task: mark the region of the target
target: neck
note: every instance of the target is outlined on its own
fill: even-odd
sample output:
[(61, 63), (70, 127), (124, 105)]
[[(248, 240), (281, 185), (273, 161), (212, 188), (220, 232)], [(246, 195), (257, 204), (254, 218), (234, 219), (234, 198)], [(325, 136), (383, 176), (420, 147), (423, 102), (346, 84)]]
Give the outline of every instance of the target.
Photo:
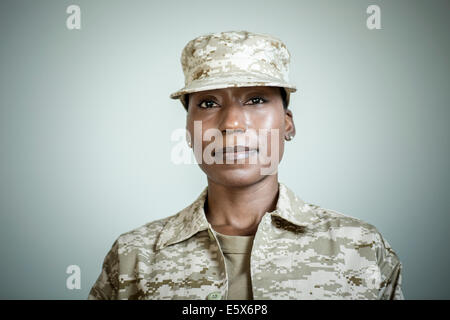
[(229, 235), (254, 235), (262, 218), (265, 213), (275, 210), (278, 198), (278, 176), (276, 174), (265, 176), (265, 178), (253, 184), (244, 186), (226, 186), (216, 183), (208, 178), (208, 188), (207, 201), (205, 201), (205, 213), (208, 221), (217, 232)]

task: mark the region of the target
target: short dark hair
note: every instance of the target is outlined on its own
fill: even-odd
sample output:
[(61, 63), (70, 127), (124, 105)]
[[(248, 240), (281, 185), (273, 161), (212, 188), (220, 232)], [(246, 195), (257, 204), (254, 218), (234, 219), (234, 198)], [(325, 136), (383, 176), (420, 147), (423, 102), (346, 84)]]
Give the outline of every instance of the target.
[(283, 108), (286, 110), (288, 106), (287, 99), (287, 95), (286, 91), (283, 87), (279, 87), (282, 99), (283, 104)]
[[(286, 110), (288, 106), (287, 99), (287, 95), (286, 91), (283, 87), (279, 87), (280, 91), (281, 99), (282, 97), (283, 108)], [(183, 98), (184, 100), (184, 106), (186, 110), (188, 109), (189, 99), (189, 94), (185, 94)]]

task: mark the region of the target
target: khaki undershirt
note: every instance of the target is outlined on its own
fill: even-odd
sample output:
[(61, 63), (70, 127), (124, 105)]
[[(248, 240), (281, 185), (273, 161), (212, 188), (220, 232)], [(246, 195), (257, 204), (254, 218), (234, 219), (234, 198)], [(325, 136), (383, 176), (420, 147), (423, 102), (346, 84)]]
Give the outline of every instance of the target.
[(228, 300), (253, 300), (250, 270), (250, 258), (254, 235), (250, 236), (234, 236), (226, 235), (216, 232), (217, 238), (224, 254), (228, 277), (229, 284), (228, 287)]

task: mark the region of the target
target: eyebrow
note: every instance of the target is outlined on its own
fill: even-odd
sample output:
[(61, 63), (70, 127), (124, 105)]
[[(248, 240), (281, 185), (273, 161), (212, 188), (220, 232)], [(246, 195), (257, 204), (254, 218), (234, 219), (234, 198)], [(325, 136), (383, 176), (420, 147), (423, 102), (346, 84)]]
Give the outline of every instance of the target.
[(215, 94), (207, 93), (201, 93), (194, 97), (194, 98), (198, 100), (209, 99), (217, 100), (217, 96), (213, 95)]
[[(271, 93), (266, 90), (262, 89), (255, 88), (250, 91), (245, 92), (240, 95), (244, 97), (245, 97), (253, 95), (270, 95)], [(216, 94), (212, 93), (200, 93), (194, 98), (199, 99), (219, 99), (217, 98), (223, 96), (223, 94), (217, 93)]]
[(271, 93), (266, 90), (260, 89), (254, 89), (252, 90), (247, 92), (243, 94), (244, 96), (249, 95), (259, 94), (262, 95), (270, 95)]

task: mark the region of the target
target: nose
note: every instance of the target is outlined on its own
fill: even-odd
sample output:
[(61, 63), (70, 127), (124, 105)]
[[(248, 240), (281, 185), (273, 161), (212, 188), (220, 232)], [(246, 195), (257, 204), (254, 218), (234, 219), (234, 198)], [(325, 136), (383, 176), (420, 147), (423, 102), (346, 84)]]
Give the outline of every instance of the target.
[(248, 118), (246, 113), (244, 109), (237, 100), (236, 102), (231, 103), (221, 109), (222, 114), (220, 123), (219, 130), (225, 135), (227, 131), (231, 131), (233, 133), (236, 131), (244, 133), (248, 128), (249, 123), (248, 122)]

